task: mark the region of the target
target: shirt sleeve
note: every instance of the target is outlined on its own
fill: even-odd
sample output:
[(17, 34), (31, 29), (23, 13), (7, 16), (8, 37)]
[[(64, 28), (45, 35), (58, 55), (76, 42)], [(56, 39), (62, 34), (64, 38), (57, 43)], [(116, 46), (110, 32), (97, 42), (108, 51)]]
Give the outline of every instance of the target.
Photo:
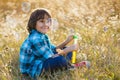
[(47, 38), (49, 45), (50, 43), (50, 47), (53, 52), (56, 52), (56, 46), (53, 44), (51, 42), (48, 36), (46, 34), (46, 40)]
[(51, 44), (51, 48), (54, 53), (56, 50), (56, 46), (53, 44)]
[(39, 37), (35, 37), (37, 38), (34, 37), (33, 41), (32, 39), (33, 50), (34, 48), (34, 54), (39, 57), (46, 59), (47, 59), (53, 56), (53, 52), (52, 51), (48, 46), (44, 40)]

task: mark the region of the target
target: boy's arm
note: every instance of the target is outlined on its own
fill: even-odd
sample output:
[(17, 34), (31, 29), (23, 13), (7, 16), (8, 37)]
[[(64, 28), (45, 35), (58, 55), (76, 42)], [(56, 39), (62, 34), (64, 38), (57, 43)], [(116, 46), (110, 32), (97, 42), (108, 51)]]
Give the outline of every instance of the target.
[(56, 49), (60, 49), (59, 48), (61, 49), (66, 46), (66, 45), (70, 42), (66, 40), (60, 44), (57, 46), (56, 45)]
[(69, 35), (66, 40), (57, 46), (56, 45), (56, 49), (60, 49), (59, 48), (61, 49), (66, 46), (69, 42), (73, 40), (73, 35)]
[(57, 51), (59, 55), (64, 55), (68, 53), (78, 49), (78, 44), (74, 44), (74, 45), (67, 47), (66, 48), (61, 50), (62, 49), (56, 49), (56, 51)]

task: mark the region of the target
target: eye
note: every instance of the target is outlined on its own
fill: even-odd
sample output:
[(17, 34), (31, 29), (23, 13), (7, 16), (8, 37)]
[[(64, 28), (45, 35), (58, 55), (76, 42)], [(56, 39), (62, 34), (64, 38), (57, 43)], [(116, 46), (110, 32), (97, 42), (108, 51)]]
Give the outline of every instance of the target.
[(39, 22), (45, 22), (43, 20)]
[(43, 23), (44, 21), (45, 20), (41, 19), (38, 21)]

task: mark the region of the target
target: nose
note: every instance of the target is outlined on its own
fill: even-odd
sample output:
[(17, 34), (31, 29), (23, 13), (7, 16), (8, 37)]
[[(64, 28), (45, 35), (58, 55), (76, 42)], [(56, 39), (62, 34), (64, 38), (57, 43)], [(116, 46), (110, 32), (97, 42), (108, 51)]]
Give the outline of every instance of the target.
[(48, 27), (48, 26), (45, 22), (43, 25), (44, 27)]
[(50, 27), (45, 23), (43, 23), (41, 27), (46, 27), (44, 28)]

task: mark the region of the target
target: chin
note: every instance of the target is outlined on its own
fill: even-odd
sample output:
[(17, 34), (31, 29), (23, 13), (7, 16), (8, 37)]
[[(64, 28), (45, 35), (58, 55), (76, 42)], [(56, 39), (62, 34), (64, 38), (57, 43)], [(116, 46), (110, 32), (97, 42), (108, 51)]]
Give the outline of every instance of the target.
[(41, 30), (41, 33), (46, 34), (48, 31), (49, 30)]
[(48, 32), (43, 32), (41, 33), (46, 34)]

